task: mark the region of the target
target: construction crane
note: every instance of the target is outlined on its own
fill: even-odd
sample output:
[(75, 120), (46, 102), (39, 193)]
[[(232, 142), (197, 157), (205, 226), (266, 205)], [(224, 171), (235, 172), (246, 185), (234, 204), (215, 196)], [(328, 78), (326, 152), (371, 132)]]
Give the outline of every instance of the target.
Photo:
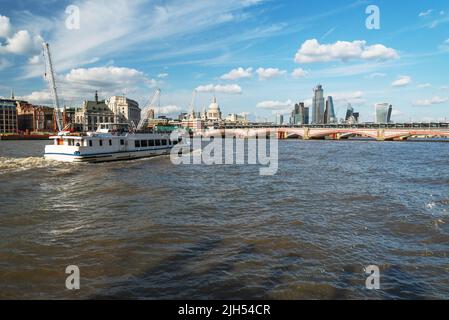
[(148, 126), (148, 119), (152, 109), (154, 109), (157, 104), (158, 107), (161, 93), (161, 89), (156, 89), (155, 93), (154, 94), (148, 107), (144, 108), (142, 111), (143, 116), (142, 116), (140, 121), (137, 127), (137, 131), (143, 130), (142, 129), (146, 126)]
[(55, 112), (55, 116), (58, 130), (60, 133), (64, 130), (63, 125), (62, 116), (60, 110), (59, 99), (58, 97), (54, 71), (52, 61), (49, 45), (46, 41), (43, 44), (43, 49), (46, 67), (45, 73), (45, 77), (47, 78), (49, 83), (49, 87), (53, 101), (53, 105)]

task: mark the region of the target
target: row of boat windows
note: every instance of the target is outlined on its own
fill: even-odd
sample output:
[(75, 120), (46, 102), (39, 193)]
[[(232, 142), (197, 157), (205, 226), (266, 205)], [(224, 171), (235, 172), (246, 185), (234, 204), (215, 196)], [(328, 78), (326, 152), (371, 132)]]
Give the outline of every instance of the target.
[[(165, 146), (170, 145), (170, 146), (178, 144), (181, 139), (179, 139), (179, 141), (175, 141), (163, 139), (154, 139), (152, 140), (135, 140), (135, 147), (137, 148), (141, 148), (159, 146)], [(111, 139), (107, 140), (98, 140), (98, 146), (102, 147), (103, 146), (112, 146), (113, 144)], [(80, 143), (75, 141), (74, 139), (69, 139), (68, 141), (68, 145), (71, 146), (80, 146)], [(88, 140), (88, 144), (89, 148), (94, 146), (94, 141), (92, 140)], [(125, 141), (122, 139), (120, 139), (120, 145), (123, 146), (125, 145)]]
[[(108, 140), (98, 140), (98, 146), (102, 146), (107, 145), (112, 146), (112, 140), (110, 139)], [(80, 145), (85, 143), (81, 142), (77, 141), (76, 143), (74, 139), (68, 139), (68, 145), (71, 146), (82, 146)], [(94, 146), (94, 142), (93, 140), (89, 140), (88, 139), (87, 144), (89, 147), (93, 147)], [(125, 145), (125, 141), (122, 139), (120, 139), (120, 145)]]
[(163, 139), (162, 140), (156, 139), (154, 140), (135, 140), (135, 147), (138, 148), (152, 147), (157, 146), (161, 146), (174, 145), (178, 144), (178, 141), (167, 140)]

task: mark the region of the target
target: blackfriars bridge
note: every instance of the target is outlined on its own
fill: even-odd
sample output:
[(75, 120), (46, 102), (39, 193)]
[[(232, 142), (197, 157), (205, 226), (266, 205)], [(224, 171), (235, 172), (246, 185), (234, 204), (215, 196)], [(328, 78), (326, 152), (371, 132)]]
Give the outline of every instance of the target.
[(207, 129), (199, 134), (206, 137), (231, 136), (239, 138), (248, 138), (259, 137), (273, 133), (280, 139), (291, 139), (295, 138), (304, 140), (323, 139), (339, 140), (354, 137), (359, 137), (377, 140), (378, 141), (397, 141), (406, 140), (410, 138), (449, 138), (449, 123), (405, 123), (403, 124), (361, 124), (349, 125), (345, 124), (325, 125), (284, 126), (266, 125), (260, 124), (238, 125), (235, 126), (229, 125)]

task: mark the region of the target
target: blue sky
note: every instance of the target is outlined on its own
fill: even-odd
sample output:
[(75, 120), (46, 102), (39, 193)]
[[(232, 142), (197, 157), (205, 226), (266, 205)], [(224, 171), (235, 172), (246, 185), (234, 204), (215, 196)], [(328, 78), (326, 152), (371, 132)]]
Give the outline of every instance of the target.
[[(162, 89), (160, 113), (175, 113), (188, 109), (193, 89), (198, 89), (196, 107), (199, 111), (208, 104), (214, 91), (224, 114), (247, 112), (253, 117), (273, 119), (276, 113), (287, 113), (295, 102), (304, 101), (309, 105), (314, 85), (322, 84), (326, 95), (334, 96), (338, 116), (343, 117), (347, 104), (351, 103), (361, 113), (363, 121), (372, 121), (375, 102), (388, 102), (394, 105), (394, 121), (437, 121), (449, 116), (449, 3), (445, 0), (421, 1), (386, 1), (324, 0), (319, 2), (307, 1), (244, 0), (212, 1), (148, 1), (144, 0), (44, 1), (17, 0), (0, 2), (0, 96), (8, 96), (13, 87), (17, 95), (36, 103), (51, 103), (43, 73), (44, 67), (41, 56), (40, 44), (43, 38), (50, 43), (57, 73), (58, 87), (64, 103), (70, 106), (78, 106), (82, 100), (92, 97), (96, 89), (102, 97), (123, 93), (144, 105), (157, 87)], [(380, 9), (380, 30), (366, 28), (366, 7), (374, 4)], [(79, 29), (67, 28), (66, 20), (70, 15), (65, 11), (70, 4), (79, 8)]]

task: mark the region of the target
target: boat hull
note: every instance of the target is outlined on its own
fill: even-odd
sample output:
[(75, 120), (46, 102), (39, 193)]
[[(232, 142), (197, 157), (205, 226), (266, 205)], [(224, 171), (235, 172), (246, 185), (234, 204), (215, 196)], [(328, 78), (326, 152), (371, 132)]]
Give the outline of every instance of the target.
[(171, 148), (164, 148), (166, 149), (151, 150), (131, 151), (119, 152), (115, 152), (96, 154), (91, 154), (79, 155), (75, 153), (71, 154), (67, 153), (61, 153), (47, 152), (44, 154), (44, 158), (50, 160), (65, 162), (80, 163), (96, 163), (114, 161), (124, 161), (143, 158), (147, 158), (166, 155), (169, 155)]

